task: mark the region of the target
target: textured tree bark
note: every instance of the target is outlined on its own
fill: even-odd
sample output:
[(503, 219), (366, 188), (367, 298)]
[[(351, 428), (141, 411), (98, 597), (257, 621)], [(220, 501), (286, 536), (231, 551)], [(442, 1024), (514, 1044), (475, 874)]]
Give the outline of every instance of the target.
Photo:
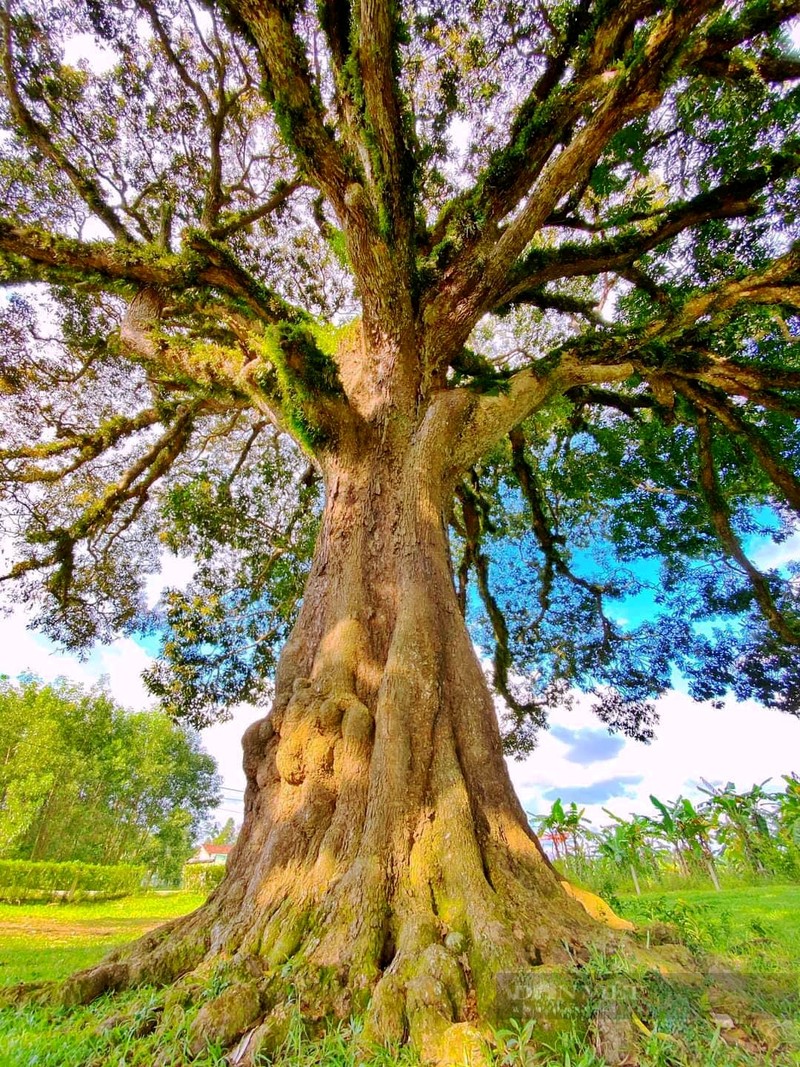
[(203, 909), (142, 941), (110, 967), (108, 984), (167, 982), (223, 959), (242, 967), (259, 984), (259, 1016), (278, 1013), (290, 983), (293, 996), (311, 1018), (367, 1010), (372, 1034), (381, 1039), (410, 1040), (435, 1056), (448, 1044), (448, 1029), (499, 1014), (498, 976), (568, 959), (609, 934), (564, 889), (532, 832), (508, 777), (494, 705), (457, 602), (449, 556), (445, 507), (450, 497), (448, 419), (429, 411), (410, 432), (395, 435), (354, 432), (324, 457), (327, 503), (301, 613), (280, 661), (273, 708), (244, 734), (245, 821), (223, 882)]

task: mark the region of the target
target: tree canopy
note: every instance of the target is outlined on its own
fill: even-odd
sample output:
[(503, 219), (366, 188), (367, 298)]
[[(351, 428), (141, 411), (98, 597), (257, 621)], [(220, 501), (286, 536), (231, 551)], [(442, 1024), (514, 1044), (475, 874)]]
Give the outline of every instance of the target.
[[(787, 34), (798, 0), (568, 1), (527, 4), (474, 0), (425, 4), (250, 2), (19, 0), (3, 10), (0, 169), (0, 282), (4, 285), (0, 465), (8, 589), (34, 610), (37, 625), (70, 648), (149, 627), (163, 634), (162, 655), (148, 682), (167, 707), (202, 725), (229, 703), (262, 695), (302, 595), (321, 509), (319, 459), (341, 439), (348, 419), (391, 421), (364, 383), (377, 380), (398, 417), (431, 397), (450, 397), (470, 411), (453, 460), (461, 471), (448, 517), (459, 600), (484, 645), (494, 644), (494, 687), (507, 701), (509, 745), (525, 748), (553, 705), (576, 687), (591, 691), (603, 721), (643, 738), (652, 735), (652, 697), (668, 688), (677, 667), (697, 697), (750, 696), (793, 713), (800, 711), (798, 579), (753, 562), (754, 537), (787, 538), (800, 508), (800, 246), (798, 240), (800, 62)], [(147, 610), (143, 584), (165, 546), (199, 561), (191, 586), (167, 593), (161, 614)], [(407, 355), (387, 368), (371, 357), (388, 339)], [(624, 623), (633, 596), (649, 597), (646, 622)]]
[(176, 725), (162, 712), (127, 712), (100, 690), (86, 691), (64, 681), (46, 686), (30, 678), (17, 685), (0, 680), (0, 853), (4, 858), (55, 861), (73, 860), (99, 864), (140, 863), (164, 881), (179, 883), (183, 863), (189, 858), (213, 806), (220, 801), (219, 782), (213, 758), (202, 750), (195, 732)]

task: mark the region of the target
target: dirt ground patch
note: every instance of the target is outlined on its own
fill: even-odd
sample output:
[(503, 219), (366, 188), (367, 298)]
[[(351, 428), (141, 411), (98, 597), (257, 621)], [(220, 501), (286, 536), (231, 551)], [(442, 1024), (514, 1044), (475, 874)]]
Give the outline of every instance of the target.
[(71, 919), (66, 921), (48, 917), (33, 917), (27, 915), (17, 921), (0, 920), (0, 938), (27, 936), (34, 937), (43, 936), (49, 939), (56, 937), (62, 938), (115, 937), (147, 932), (164, 923), (165, 919), (121, 919), (112, 921), (91, 919), (83, 921)]

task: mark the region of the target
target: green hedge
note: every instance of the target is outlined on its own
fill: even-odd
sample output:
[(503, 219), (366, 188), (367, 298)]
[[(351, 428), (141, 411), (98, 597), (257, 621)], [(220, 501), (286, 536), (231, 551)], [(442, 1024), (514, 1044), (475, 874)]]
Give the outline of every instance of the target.
[(36, 862), (21, 860), (0, 860), (0, 900), (46, 899), (59, 896), (66, 896), (71, 899), (87, 895), (108, 897), (129, 895), (141, 889), (146, 873), (145, 867), (129, 865), (104, 866), (77, 862)]
[(209, 892), (219, 884), (224, 876), (226, 869), (225, 865), (215, 864), (194, 863), (184, 865), (183, 872), (182, 889), (196, 892)]

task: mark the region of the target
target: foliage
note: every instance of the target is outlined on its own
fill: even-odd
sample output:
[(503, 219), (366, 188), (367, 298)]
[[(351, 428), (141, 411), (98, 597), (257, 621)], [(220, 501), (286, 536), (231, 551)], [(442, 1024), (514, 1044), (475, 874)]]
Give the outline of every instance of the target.
[(186, 892), (201, 893), (208, 893), (222, 881), (225, 873), (225, 866), (221, 864), (212, 864), (193, 863), (183, 865), (182, 887)]
[(52, 863), (0, 859), (0, 899), (13, 902), (26, 899), (49, 898), (62, 893), (70, 900), (86, 892), (106, 896), (122, 896), (134, 893), (141, 888), (146, 872), (144, 867), (129, 865), (106, 866), (76, 862), (64, 862)]
[(238, 831), (233, 817), (229, 817), (221, 828), (212, 833), (210, 840), (213, 845), (231, 845), (235, 843), (237, 837)]
[[(560, 800), (539, 823), (545, 841), (552, 841), (556, 862), (568, 878), (592, 887), (612, 903), (631, 884), (638, 894), (642, 885), (669, 889), (681, 885), (699, 888), (710, 880), (715, 888), (736, 883), (745, 875), (755, 880), (800, 878), (800, 851), (796, 838), (797, 816), (797, 776), (784, 774), (785, 789), (781, 792), (766, 791), (764, 782), (739, 792), (732, 781), (721, 787), (707, 783), (700, 790), (710, 798), (695, 805), (685, 796), (666, 803), (653, 796), (649, 797), (659, 816), (635, 814), (626, 819), (604, 809), (613, 822), (601, 827), (580, 826), (581, 846), (570, 853), (548, 836), (550, 824), (561, 827), (570, 820)], [(574, 803), (568, 809), (573, 819), (578, 812)]]
[[(755, 785), (747, 792), (736, 793), (735, 784), (730, 782), (724, 787), (712, 787), (707, 782), (701, 790), (709, 796), (708, 808), (713, 817), (718, 839), (722, 847), (724, 855), (745, 865), (755, 872), (762, 872), (770, 867), (774, 868), (781, 850), (778, 844), (773, 839), (770, 823), (775, 821), (775, 796), (764, 791), (765, 782)], [(788, 801), (791, 795), (791, 785), (787, 782), (788, 787), (784, 797)]]
[[(751, 544), (790, 537), (798, 508), (798, 64), (785, 30), (796, 8), (770, 0), (610, 6), (593, 0), (510, 6), (492, 2), (380, 7), (345, 5), (337, 17), (302, 5), (119, 0), (111, 4), (26, 0), (3, 12), (0, 203), (0, 282), (6, 289), (0, 366), (2, 526), (14, 559), (5, 583), (49, 634), (72, 648), (149, 627), (161, 636), (161, 656), (148, 681), (165, 706), (202, 725), (241, 699), (262, 699), (300, 600), (320, 513), (318, 474), (361, 422), (359, 389), (378, 385), (414, 401), (398, 420), (422, 418), (445, 392), (476, 415), (460, 438), (449, 517), (459, 598), (480, 642), (495, 646), (495, 686), (506, 702), (509, 747), (530, 748), (550, 709), (576, 686), (590, 692), (608, 725), (646, 739), (654, 733), (653, 699), (680, 669), (696, 698), (752, 697), (795, 714), (800, 710), (798, 585), (784, 569), (753, 563)], [(195, 580), (150, 612), (142, 591), (166, 544), (199, 561)]]
[(691, 903), (681, 898), (650, 897), (639, 906), (633, 904), (625, 908), (625, 912), (637, 921), (651, 922), (657, 920), (668, 924), (678, 932), (680, 942), (697, 955), (726, 945), (730, 939), (731, 926), (729, 914), (721, 908), (715, 908), (706, 903)]
[(538, 820), (537, 833), (546, 840), (551, 841), (556, 858), (560, 858), (562, 849), (565, 857), (571, 855), (575, 859), (582, 851), (583, 841), (586, 837), (588, 820), (584, 816), (585, 809), (579, 809), (574, 801), (565, 809), (559, 797), (552, 804), (550, 812)]
[(783, 838), (800, 849), (800, 778), (795, 774), (782, 776), (786, 786), (780, 805), (780, 832)]
[(642, 873), (652, 873), (656, 865), (656, 855), (651, 849), (649, 836), (652, 832), (652, 827), (647, 819), (634, 815), (628, 820), (623, 820), (604, 809), (613, 818), (613, 824), (607, 828), (607, 832), (599, 837), (597, 844), (598, 855), (609, 860), (616, 867), (629, 870), (631, 874), (637, 894), (640, 893), (638, 875)]
[(177, 726), (161, 712), (128, 712), (117, 705), (101, 688), (87, 692), (63, 680), (47, 686), (29, 678), (17, 685), (0, 680), (0, 849), (6, 858), (109, 864), (124, 862), (142, 864), (162, 880), (176, 882), (210, 808), (218, 802), (218, 780), (213, 759), (201, 750), (198, 737), (186, 728)]

